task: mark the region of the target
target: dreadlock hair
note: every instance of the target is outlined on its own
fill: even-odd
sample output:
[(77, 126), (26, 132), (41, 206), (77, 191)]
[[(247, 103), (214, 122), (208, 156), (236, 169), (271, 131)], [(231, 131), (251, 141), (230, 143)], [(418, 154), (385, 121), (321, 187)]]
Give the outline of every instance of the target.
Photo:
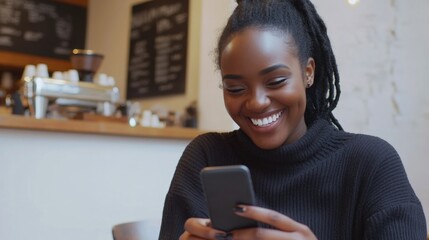
[(317, 12), (313, 4), (308, 0), (237, 0), (238, 5), (229, 19), (219, 39), (217, 49), (217, 64), (220, 70), (220, 61), (222, 51), (235, 34), (249, 27), (279, 31), (291, 38), (292, 46), (295, 46), (302, 69), (306, 66), (308, 60), (311, 56), (316, 64), (314, 80), (313, 86), (306, 89), (307, 105), (305, 112), (305, 120), (307, 125), (311, 125), (316, 120), (320, 118), (328, 120), (339, 129), (342, 130), (341, 125), (332, 113), (338, 102), (340, 95), (339, 75), (334, 54), (333, 53), (325, 24)]

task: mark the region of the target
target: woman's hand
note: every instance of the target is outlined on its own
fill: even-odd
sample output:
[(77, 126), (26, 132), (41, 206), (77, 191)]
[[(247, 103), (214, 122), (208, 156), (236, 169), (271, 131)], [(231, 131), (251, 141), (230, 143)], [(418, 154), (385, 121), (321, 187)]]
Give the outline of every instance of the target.
[(254, 206), (239, 205), (235, 214), (248, 218), (256, 220), (256, 221), (268, 224), (274, 227), (276, 229), (255, 228), (241, 229), (232, 231), (232, 238), (223, 238), (226, 239), (243, 240), (241, 239), (250, 240), (255, 239), (262, 240), (266, 239), (273, 240), (279, 239), (284, 240), (317, 240), (316, 236), (312, 232), (307, 226), (297, 222), (290, 218), (282, 214), (275, 211)]
[(224, 232), (211, 228), (210, 220), (208, 219), (196, 218), (189, 218), (185, 223), (185, 232), (180, 236), (180, 240), (193, 240), (224, 239), (228, 239), (223, 237), (228, 235)]
[(261, 240), (281, 240), (318, 240), (312, 232), (307, 226), (297, 222), (290, 218), (282, 214), (272, 210), (254, 206), (248, 206), (240, 205), (237, 209), (236, 214), (248, 218), (273, 226), (276, 229), (256, 228), (250, 228), (237, 230), (227, 233), (211, 228), (209, 219), (195, 218), (189, 218), (185, 223), (185, 232), (181, 235), (180, 240), (207, 240), (211, 239), (222, 240), (250, 240), (254, 239)]

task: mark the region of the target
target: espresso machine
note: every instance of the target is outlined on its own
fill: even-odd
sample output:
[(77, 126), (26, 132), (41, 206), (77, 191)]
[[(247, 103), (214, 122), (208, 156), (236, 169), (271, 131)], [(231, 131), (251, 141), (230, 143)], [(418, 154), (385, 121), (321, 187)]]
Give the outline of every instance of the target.
[(63, 108), (72, 107), (75, 109), (93, 109), (94, 112), (101, 109), (101, 114), (105, 116), (111, 116), (120, 100), (119, 89), (115, 86), (104, 86), (94, 82), (94, 75), (98, 69), (102, 61), (103, 57), (101, 54), (97, 54), (89, 50), (84, 50), (74, 49), (71, 58), (72, 67), (78, 71), (79, 75), (79, 81), (74, 81), (51, 78), (34, 74), (23, 74), (23, 94), (27, 101), (31, 115), (38, 119), (45, 118), (50, 105), (55, 105)]

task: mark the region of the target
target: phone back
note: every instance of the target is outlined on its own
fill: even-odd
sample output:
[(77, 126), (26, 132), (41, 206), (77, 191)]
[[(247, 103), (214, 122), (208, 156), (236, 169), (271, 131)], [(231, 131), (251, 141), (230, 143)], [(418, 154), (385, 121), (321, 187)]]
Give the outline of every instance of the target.
[(225, 231), (230, 231), (236, 229), (253, 227), (257, 227), (257, 222), (253, 220), (236, 215), (233, 210), (237, 204), (255, 205), (255, 199), (249, 171), (247, 167), (242, 165), (236, 165), (232, 166), (210, 167), (204, 168), (201, 172), (201, 179), (209, 210), (210, 217), (213, 228)]

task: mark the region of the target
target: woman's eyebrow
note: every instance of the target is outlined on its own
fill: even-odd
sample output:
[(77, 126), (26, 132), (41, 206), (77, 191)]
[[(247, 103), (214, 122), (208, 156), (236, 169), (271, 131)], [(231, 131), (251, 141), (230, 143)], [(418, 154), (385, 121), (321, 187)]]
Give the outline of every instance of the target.
[(224, 76), (223, 74), (222, 79), (240, 79), (244, 78), (240, 75), (232, 74), (227, 74), (225, 75)]
[[(290, 69), (289, 67), (283, 64), (277, 64), (272, 66), (271, 66), (264, 69), (259, 72), (259, 75), (264, 75), (276, 70), (280, 68)], [(222, 79), (243, 79), (243, 76), (235, 74), (227, 74), (222, 76)]]
[(283, 68), (290, 69), (289, 67), (283, 64), (278, 64), (271, 66), (260, 71), (259, 74), (260, 75), (264, 75), (269, 73), (280, 68)]

